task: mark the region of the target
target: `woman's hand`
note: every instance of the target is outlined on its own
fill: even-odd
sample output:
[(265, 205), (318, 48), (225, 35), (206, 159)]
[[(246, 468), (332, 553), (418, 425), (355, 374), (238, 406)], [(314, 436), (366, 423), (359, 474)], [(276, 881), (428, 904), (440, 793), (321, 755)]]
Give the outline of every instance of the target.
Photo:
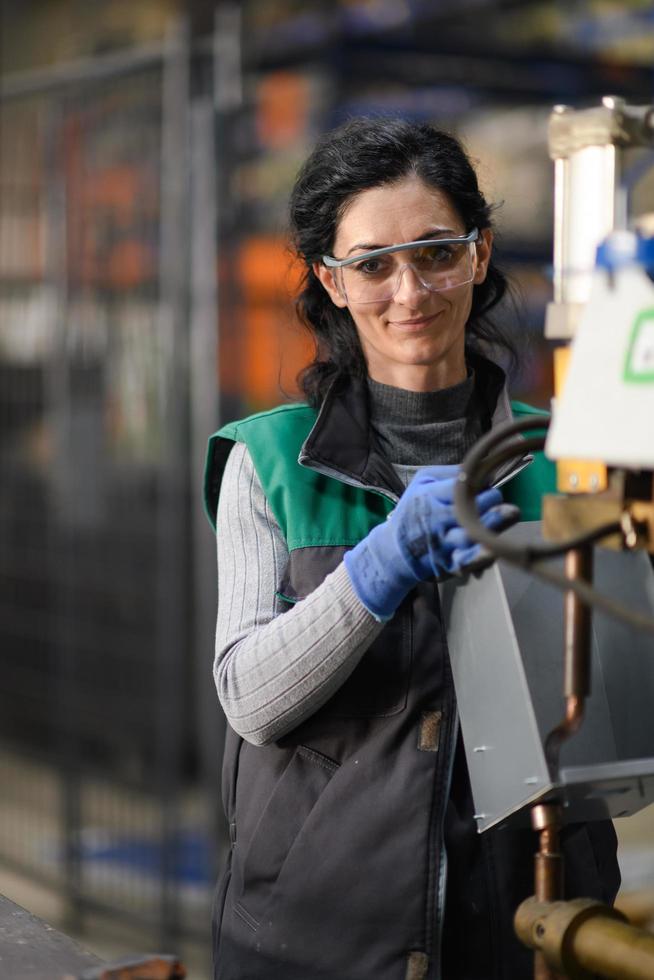
[[(488, 560), (487, 552), (474, 542), (460, 526), (454, 513), (453, 496), (459, 466), (433, 466), (421, 469), (414, 477), (386, 522), (376, 527), (344, 557), (344, 561), (355, 591), (362, 602), (377, 619), (386, 620), (391, 617), (405, 596), (418, 582), (434, 578), (438, 580), (457, 574)], [(500, 490), (490, 488), (475, 497), (482, 522), (491, 530), (500, 531), (519, 520), (519, 510), (512, 505), (503, 503)]]

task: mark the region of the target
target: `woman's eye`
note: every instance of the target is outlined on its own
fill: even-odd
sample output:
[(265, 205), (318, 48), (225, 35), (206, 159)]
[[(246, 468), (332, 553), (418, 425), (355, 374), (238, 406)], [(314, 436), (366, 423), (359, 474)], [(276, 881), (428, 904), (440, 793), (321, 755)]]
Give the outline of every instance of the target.
[(449, 246), (431, 246), (420, 250), (416, 253), (415, 262), (427, 265), (437, 265), (448, 264), (452, 261), (453, 255), (453, 247)]
[(354, 266), (355, 270), (363, 275), (372, 276), (383, 274), (386, 268), (386, 264), (380, 258), (374, 258), (365, 260)]

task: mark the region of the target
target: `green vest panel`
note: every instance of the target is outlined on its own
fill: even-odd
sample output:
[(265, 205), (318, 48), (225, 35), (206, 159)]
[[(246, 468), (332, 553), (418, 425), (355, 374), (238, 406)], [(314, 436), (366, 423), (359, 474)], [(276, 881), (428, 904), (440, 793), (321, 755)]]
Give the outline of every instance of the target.
[[(501, 488), (505, 501), (520, 507), (522, 521), (534, 521), (541, 520), (542, 512), (542, 496), (557, 493), (555, 463), (547, 458), (543, 452), (534, 453), (534, 461)], [(545, 419), (549, 418), (549, 413), (520, 402), (511, 401), (511, 409), (516, 420), (526, 416), (542, 415)], [(529, 435), (542, 435), (545, 431), (536, 430)]]
[(220, 482), (225, 461), (233, 443), (242, 442), (246, 444), (268, 502), (286, 540), (289, 551), (299, 548), (322, 546), (354, 546), (393, 509), (393, 501), (376, 492), (353, 487), (298, 464), (300, 450), (317, 417), (316, 411), (303, 404), (280, 407), (225, 426), (210, 438), (205, 477), (205, 505), (208, 517), (214, 527)]

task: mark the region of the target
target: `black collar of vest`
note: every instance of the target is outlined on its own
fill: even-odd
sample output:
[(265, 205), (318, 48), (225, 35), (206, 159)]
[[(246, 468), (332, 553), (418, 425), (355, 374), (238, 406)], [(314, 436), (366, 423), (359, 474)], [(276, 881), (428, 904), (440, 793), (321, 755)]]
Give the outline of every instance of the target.
[(304, 465), (317, 464), (319, 468), (334, 470), (366, 486), (385, 489), (400, 495), (404, 489), (391, 464), (380, 447), (370, 423), (369, 396), (365, 379), (341, 375), (332, 382), (320, 409), (317, 419), (302, 448), (300, 459)]
[[(325, 397), (316, 420), (302, 447), (300, 458), (301, 464), (335, 471), (365, 486), (384, 488), (399, 495), (405, 490), (392, 465), (381, 448), (370, 424), (369, 394), (365, 379), (341, 375), (331, 385)], [(467, 363), (476, 371), (476, 386), (484, 413), (483, 424), (485, 432), (490, 429), (492, 416), (505, 383), (504, 371), (497, 365), (475, 351), (466, 351)]]
[(475, 390), (479, 397), (483, 413), (483, 431), (489, 431), (492, 425), (493, 416), (497, 406), (499, 397), (506, 385), (506, 376), (504, 370), (497, 364), (473, 349), (466, 349), (466, 362), (475, 372)]

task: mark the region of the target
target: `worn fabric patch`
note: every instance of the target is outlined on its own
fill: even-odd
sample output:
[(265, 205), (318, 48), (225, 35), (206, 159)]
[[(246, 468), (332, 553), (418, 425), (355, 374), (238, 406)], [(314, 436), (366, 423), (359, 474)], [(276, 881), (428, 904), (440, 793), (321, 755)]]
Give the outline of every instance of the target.
[(440, 730), (442, 715), (442, 711), (431, 711), (422, 713), (418, 746), (418, 750), (434, 752), (438, 751), (440, 738)]
[(427, 975), (429, 964), (428, 956), (423, 952), (411, 951), (408, 956), (405, 980), (423, 980)]

